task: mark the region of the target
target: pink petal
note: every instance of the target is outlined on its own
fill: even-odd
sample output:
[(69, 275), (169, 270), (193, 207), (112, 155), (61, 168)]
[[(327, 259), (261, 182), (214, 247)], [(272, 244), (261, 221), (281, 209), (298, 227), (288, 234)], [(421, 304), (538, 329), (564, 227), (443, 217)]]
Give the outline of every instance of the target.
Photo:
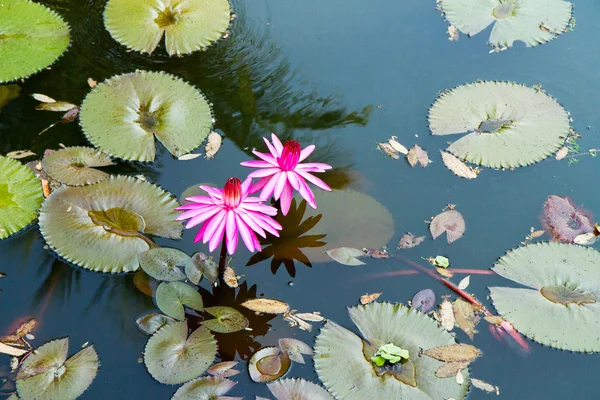
[[(186, 229), (189, 229), (205, 221), (213, 216), (219, 212), (222, 209), (218, 207), (210, 207), (212, 208), (202, 210), (202, 212), (192, 216), (186, 218), (190, 218), (186, 225)], [(184, 215), (190, 212), (189, 212), (182, 214)]]
[(280, 157), (282, 153), (283, 149), (283, 146), (281, 142), (277, 136), (273, 133), (272, 133), (271, 137), (273, 144), (273, 145), (277, 151), (278, 157)]
[(296, 170), (301, 170), (307, 172), (323, 172), (332, 168), (330, 165), (322, 163), (301, 163), (303, 164), (298, 164), (295, 169)]
[(298, 171), (298, 175), (299, 174), (307, 180), (315, 185), (320, 188), (327, 191), (331, 191), (331, 188), (324, 182), (320, 179), (306, 172), (300, 171)]
[(294, 171), (288, 171), (286, 172), (288, 181), (291, 185), (296, 191), (300, 191), (300, 184), (299, 180), (304, 178), (299, 177)]
[(265, 142), (267, 147), (274, 159), (276, 159), (281, 156), (281, 150), (279, 153), (276, 149), (268, 140), (267, 138), (263, 137), (264, 142)]
[[(185, 204), (174, 209), (177, 211), (181, 211), (198, 209), (200, 207), (205, 207), (208, 205), (198, 204)], [(211, 204), (213, 204), (212, 201)]]
[(185, 200), (199, 204), (212, 204), (212, 199), (208, 196), (193, 196), (191, 197), (185, 198)]
[(293, 198), (293, 189), (291, 185), (291, 184), (286, 181), (286, 183), (281, 196), (280, 202), (282, 213), (283, 215), (287, 215)]
[(227, 212), (226, 223), (226, 238), (227, 252), (231, 255), (235, 252), (237, 245), (237, 237), (238, 231), (236, 223), (235, 212), (231, 210)]
[(271, 155), (259, 152), (255, 150), (253, 150), (253, 154), (260, 158), (266, 162), (273, 165), (273, 166), (277, 166), (278, 165), (276, 159)]
[(255, 250), (259, 252), (263, 250), (262, 249), (259, 241), (256, 235), (252, 234), (252, 237)]
[(237, 208), (239, 209), (246, 210), (250, 212), (256, 212), (264, 214), (273, 216), (277, 214), (277, 209), (274, 207), (268, 205), (255, 203), (243, 203)]
[(264, 231), (256, 222), (253, 218), (253, 215), (250, 213), (245, 212), (245, 211), (238, 208), (237, 210), (236, 208), (236, 213), (248, 226), (251, 229), (257, 233), (264, 238), (266, 237), (266, 233)]
[(242, 200), (246, 198), (249, 194), (249, 190), (252, 186), (252, 179), (251, 177), (247, 177), (243, 182), (241, 186), (242, 194)]
[(254, 246), (254, 242), (252, 238), (252, 235), (250, 231), (242, 219), (237, 215), (236, 216), (236, 224), (237, 224), (240, 235), (241, 236), (244, 243), (250, 252), (253, 252), (255, 248)]
[(268, 232), (277, 237), (280, 235), (277, 231), (282, 229), (281, 225), (273, 219), (267, 216), (260, 214), (255, 214), (254, 217), (255, 221)]
[(213, 198), (222, 199), (223, 190), (207, 186), (200, 186), (201, 189), (205, 191)]
[(249, 161), (242, 162), (239, 164), (246, 167), (257, 168), (264, 168), (271, 167), (274, 165), (270, 163), (265, 161), (259, 160), (251, 160)]
[(303, 161), (305, 159), (314, 151), (315, 147), (315, 145), (309, 145), (300, 152), (299, 162)]
[(254, 178), (262, 178), (271, 176), (281, 171), (281, 169), (277, 167), (277, 168), (273, 167), (273, 168), (262, 169), (254, 171), (249, 174), (249, 177)]
[(271, 196), (273, 192), (279, 176), (282, 172), (280, 172), (269, 178), (269, 180), (265, 185), (261, 192), (260, 197), (264, 201), (265, 201)]
[(238, 243), (237, 226), (236, 229), (236, 235), (235, 235), (232, 240), (226, 239), (226, 244), (227, 250), (230, 255), (233, 255), (235, 251), (237, 248)]
[(201, 241), (207, 226), (208, 226), (209, 222), (208, 219), (201, 227), (197, 233), (194, 240), (194, 243), (199, 243), (197, 242)]
[(209, 242), (209, 251), (212, 252), (217, 248), (222, 241), (224, 232), (225, 230), (225, 223), (221, 223), (218, 227), (217, 231), (213, 234)]
[(222, 225), (224, 229), (225, 224), (224, 220), (228, 211), (220, 210), (207, 224), (206, 230), (203, 236), (203, 243), (207, 243), (208, 241), (212, 239), (216, 232), (220, 229), (221, 225)]
[(298, 182), (300, 182), (300, 191), (299, 191), (301, 195), (313, 209), (316, 209), (316, 204), (315, 200), (314, 195), (307, 183), (306, 183), (304, 179), (302, 179)]
[(253, 194), (261, 190), (271, 178), (267, 177), (266, 178), (262, 178), (255, 184), (254, 184), (250, 186), (248, 194)]
[(282, 171), (282, 172), (278, 174), (278, 176), (274, 191), (274, 197), (277, 201), (280, 198), (284, 188), (287, 182), (287, 176), (286, 172)]

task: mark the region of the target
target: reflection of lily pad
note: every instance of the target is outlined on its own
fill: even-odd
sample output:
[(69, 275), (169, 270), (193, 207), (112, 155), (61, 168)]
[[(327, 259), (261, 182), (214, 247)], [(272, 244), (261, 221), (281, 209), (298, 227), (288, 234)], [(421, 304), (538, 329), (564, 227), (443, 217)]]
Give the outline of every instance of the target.
[(9, 101), (18, 97), (20, 93), (21, 89), (19, 85), (15, 84), (8, 85), (0, 85), (0, 111), (3, 106), (7, 104)]
[(569, 133), (569, 116), (566, 110), (554, 99), (543, 92), (518, 84), (507, 82), (493, 82), (489, 81), (464, 85), (443, 93), (432, 106), (429, 112), (430, 129), (433, 135), (448, 135), (470, 132), (449, 146), (447, 150), (461, 159), (494, 168), (508, 168), (528, 165), (544, 159), (561, 147)]
[(600, 331), (600, 275), (600, 253), (592, 249), (575, 245), (552, 243), (538, 243), (529, 245), (510, 251), (497, 262), (493, 268), (496, 273), (529, 288), (490, 287), (490, 291), (494, 305), (503, 318), (511, 322), (518, 331), (539, 343), (560, 349), (583, 352), (600, 352), (600, 343), (597, 336)]
[(166, 281), (177, 281), (185, 279), (187, 275), (179, 268), (185, 266), (190, 259), (187, 254), (177, 249), (171, 248), (154, 248), (139, 254), (138, 258), (140, 266), (146, 273), (157, 280)]
[(181, 237), (181, 224), (175, 220), (178, 214), (174, 209), (178, 204), (169, 194), (153, 184), (133, 178), (118, 176), (93, 185), (78, 187), (63, 187), (56, 190), (47, 198), (42, 207), (39, 220), (41, 232), (50, 247), (66, 260), (88, 269), (105, 272), (116, 272), (133, 271), (139, 268), (137, 254), (149, 249), (149, 239), (143, 236), (147, 234), (175, 239)]
[(208, 330), (202, 327), (197, 329), (188, 336), (187, 322), (183, 321), (169, 324), (163, 327), (149, 339), (145, 349), (144, 360), (150, 374), (158, 381), (165, 384), (180, 384), (196, 378), (205, 372), (214, 361), (217, 350), (216, 340)]
[[(361, 400), (369, 398), (380, 399), (436, 399), (447, 398), (464, 399), (468, 389), (468, 379), (460, 386), (454, 378), (436, 378), (435, 372), (442, 362), (426, 357), (418, 357), (420, 349), (455, 343), (454, 338), (446, 331), (438, 327), (437, 323), (425, 314), (399, 304), (379, 303), (371, 303), (364, 306), (357, 306), (349, 309), (350, 316), (367, 342), (348, 330), (330, 321), (325, 324), (316, 340), (314, 361), (317, 373), (324, 385), (334, 397), (350, 400)], [(398, 365), (378, 367), (370, 360), (380, 346), (389, 343), (409, 351), (410, 359)], [(468, 378), (468, 370), (464, 369), (462, 374)]]
[[(321, 240), (327, 243), (325, 249), (332, 249), (341, 247), (368, 248), (379, 248), (385, 246), (394, 235), (394, 221), (392, 216), (386, 208), (370, 196), (350, 189), (330, 192), (315, 191), (315, 198), (319, 209), (308, 208), (304, 214), (306, 218), (322, 214), (322, 218), (310, 232), (312, 234), (327, 234)], [(331, 261), (330, 257), (319, 247), (301, 249), (311, 262), (327, 262)]]
[(19, 397), (24, 400), (41, 400), (74, 399), (78, 397), (90, 386), (96, 375), (99, 365), (97, 353), (92, 346), (88, 346), (67, 360), (69, 338), (53, 340), (43, 345), (24, 360), (18, 372), (16, 384)]
[(511, 47), (514, 41), (523, 41), (528, 46), (535, 46), (550, 41), (566, 30), (570, 23), (572, 15), (572, 3), (562, 0), (442, 0), (438, 3), (448, 21), (462, 32), (471, 36), (480, 32), (493, 23), (494, 25), (489, 38), (489, 44), (496, 47), (506, 46)]
[(200, 400), (223, 399), (235, 399), (232, 397), (221, 397), (231, 390), (236, 384), (234, 381), (220, 377), (202, 377), (188, 382), (178, 389), (171, 400)]
[(169, 152), (177, 157), (190, 152), (202, 144), (212, 129), (212, 113), (210, 107), (201, 92), (182, 80), (171, 75), (163, 73), (138, 71), (133, 73), (116, 76), (100, 84), (89, 93), (82, 104), (80, 118), (81, 125), (86, 136), (93, 145), (109, 155), (127, 160), (144, 161), (153, 161), (155, 157), (155, 143), (154, 136), (166, 147)]
[(42, 164), (44, 171), (52, 178), (64, 184), (72, 186), (80, 186), (92, 184), (99, 182), (108, 178), (109, 174), (94, 168), (113, 165), (110, 158), (94, 149), (86, 147), (71, 147), (56, 151), (44, 157)]
[(42, 186), (30, 169), (24, 166), (17, 161), (7, 157), (0, 156), (0, 239), (3, 239), (19, 231), (28, 225), (36, 218), (39, 208), (43, 201)]
[(167, 315), (178, 320), (183, 320), (185, 317), (185, 311), (184, 306), (201, 311), (203, 308), (203, 303), (201, 295), (196, 290), (186, 283), (180, 282), (173, 282), (169, 283), (163, 282), (159, 286), (156, 292), (156, 302), (158, 307)]
[(202, 325), (212, 331), (219, 333), (233, 333), (244, 329), (248, 327), (249, 323), (248, 319), (238, 311), (231, 307), (220, 306), (208, 307), (203, 310), (216, 318), (203, 321)]
[(276, 397), (277, 400), (287, 400), (291, 399), (302, 400), (334, 400), (334, 398), (322, 387), (311, 382), (301, 379), (283, 379), (267, 385), (272, 394)]
[(230, 23), (230, 3), (226, 0), (189, 0), (185, 1), (133, 0), (110, 0), (105, 8), (104, 19), (107, 29), (115, 40), (134, 50), (146, 53), (152, 53), (160, 42), (164, 33), (167, 52), (171, 55), (178, 54), (186, 54), (203, 49), (218, 39), (224, 34)]
[(51, 10), (35, 2), (24, 0), (3, 1), (0, 8), (0, 66), (0, 83), (27, 77), (54, 63), (63, 53), (69, 45), (69, 28), (62, 18)]

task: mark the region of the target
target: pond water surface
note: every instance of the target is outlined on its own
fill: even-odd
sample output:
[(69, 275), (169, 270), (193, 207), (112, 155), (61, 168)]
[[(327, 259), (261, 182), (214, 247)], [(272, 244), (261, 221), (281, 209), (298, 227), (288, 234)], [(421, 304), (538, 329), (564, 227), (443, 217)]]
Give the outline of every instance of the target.
[[(162, 53), (146, 56), (127, 51), (106, 33), (101, 19), (105, 1), (50, 0), (42, 2), (62, 15), (72, 28), (72, 47), (55, 65), (21, 83), (21, 96), (11, 101), (0, 113), (0, 154), (27, 148), (41, 155), (46, 148), (87, 144), (77, 124), (59, 125), (41, 136), (37, 134), (56, 119), (56, 114), (37, 111), (30, 93), (42, 93), (78, 104), (89, 91), (88, 76), (99, 82), (114, 75), (141, 69), (166, 71), (179, 76), (201, 89), (213, 104), (217, 130), (226, 137), (215, 159), (176, 160), (162, 148), (153, 164), (122, 164), (115, 172), (144, 175), (178, 197), (187, 187), (204, 181), (221, 185), (230, 176), (245, 176), (249, 171), (238, 163), (252, 158), (251, 149), (262, 148), (262, 137), (272, 133), (320, 146), (319, 160), (336, 166), (338, 174), (328, 179), (334, 186), (352, 188), (373, 197), (391, 212), (395, 232), (387, 246), (395, 250), (399, 237), (408, 231), (429, 237), (423, 244), (401, 254), (415, 261), (442, 253), (460, 268), (489, 269), (507, 250), (518, 246), (532, 227), (541, 228), (539, 220), (543, 202), (551, 194), (570, 197), (576, 203), (600, 215), (599, 160), (588, 156), (573, 164), (551, 159), (513, 171), (484, 170), (476, 180), (459, 179), (446, 169), (436, 152), (446, 146), (446, 138), (430, 136), (426, 115), (438, 92), (480, 79), (514, 81), (530, 86), (538, 83), (571, 113), (582, 150), (600, 147), (600, 86), (598, 41), (600, 37), (600, 3), (594, 0), (575, 0), (576, 30), (540, 47), (527, 48), (520, 42), (507, 51), (491, 55), (485, 43), (490, 29), (472, 38), (461, 35), (459, 42), (448, 41), (447, 26), (432, 0), (377, 1), (337, 0), (272, 1), (258, 0), (232, 3), (237, 16), (229, 36), (204, 52), (173, 59)], [(0, 271), (8, 275), (0, 280), (0, 335), (10, 332), (15, 321), (30, 315), (39, 318), (35, 346), (57, 337), (71, 337), (71, 350), (88, 341), (95, 345), (101, 360), (100, 372), (83, 399), (169, 399), (177, 387), (158, 384), (139, 361), (148, 337), (135, 327), (136, 316), (155, 309), (151, 298), (137, 291), (131, 276), (99, 274), (65, 264), (48, 251), (38, 231), (33, 227), (0, 243)], [(381, 300), (407, 303), (419, 289), (432, 288), (438, 297), (451, 292), (427, 276), (418, 275), (376, 278), (371, 275), (408, 268), (396, 260), (366, 259), (367, 266), (348, 267), (317, 257), (310, 269), (296, 260), (294, 278), (283, 265), (273, 275), (270, 260), (246, 267), (251, 254), (240, 245), (232, 262), (244, 282), (236, 300), (233, 289), (220, 289), (210, 298), (210, 285), (203, 282), (205, 303), (232, 305), (255, 295), (282, 300), (301, 312), (316, 311), (350, 329), (354, 329), (346, 310), (364, 293), (383, 292)], [(473, 343), (484, 353), (472, 366), (471, 375), (499, 386), (501, 399), (597, 399), (600, 383), (596, 377), (600, 364), (599, 356), (554, 350), (531, 341), (532, 353), (525, 359), (494, 339), (482, 323)], [(262, 345), (275, 345), (280, 337), (294, 337), (312, 344), (319, 324), (310, 333), (291, 327), (279, 317), (252, 318), (253, 334), (236, 334), (219, 342), (223, 359), (247, 360)], [(449, 246), (443, 238), (432, 241), (425, 222), (449, 204), (456, 204), (468, 225), (464, 237)], [(376, 143), (394, 135), (407, 147), (417, 143), (429, 152), (433, 163), (426, 168), (412, 168), (403, 160), (388, 159), (376, 149)], [(469, 290), (492, 310), (487, 287), (512, 284), (498, 276), (472, 275)], [(264, 384), (254, 384), (245, 372), (233, 378), (239, 383), (228, 395), (253, 399), (255, 395), (271, 397)], [(208, 250), (206, 246), (193, 244), (194, 231), (186, 231), (181, 242), (158, 241), (160, 245), (176, 247), (188, 253)], [(294, 364), (288, 376), (318, 381), (312, 363)], [(472, 390), (468, 399), (483, 399), (487, 394)], [(8, 369), (9, 358), (0, 355), (0, 368)], [(456, 333), (460, 342), (471, 342), (463, 332)], [(319, 234), (318, 224), (310, 233)]]

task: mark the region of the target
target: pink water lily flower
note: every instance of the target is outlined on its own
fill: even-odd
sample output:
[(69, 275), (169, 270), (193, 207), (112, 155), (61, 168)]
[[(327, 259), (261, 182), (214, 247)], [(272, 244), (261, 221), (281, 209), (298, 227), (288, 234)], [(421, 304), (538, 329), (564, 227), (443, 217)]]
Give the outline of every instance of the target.
[(312, 208), (317, 209), (314, 196), (306, 181), (311, 183), (324, 190), (330, 191), (331, 189), (326, 183), (311, 174), (313, 172), (324, 172), (333, 167), (323, 163), (300, 163), (314, 151), (316, 145), (310, 145), (303, 149), (297, 141), (289, 140), (283, 145), (276, 135), (272, 133), (272, 144), (264, 137), (265, 142), (271, 154), (260, 153), (254, 149), (253, 153), (262, 160), (242, 161), (241, 165), (259, 169), (249, 174), (250, 178), (261, 178), (253, 188), (252, 193), (262, 189), (260, 197), (266, 200), (272, 194), (275, 200), (280, 200), (282, 214), (287, 216), (293, 196), (293, 190), (297, 190)]
[(214, 188), (206, 186), (200, 186), (209, 196), (194, 196), (185, 199), (193, 203), (177, 207), (176, 211), (185, 211), (176, 220), (188, 220), (186, 230), (203, 223), (193, 242), (209, 243), (209, 250), (213, 252), (222, 241), (224, 234), (226, 238), (226, 246), (229, 254), (233, 254), (237, 247), (239, 234), (249, 251), (260, 251), (261, 247), (255, 233), (265, 238), (265, 231), (275, 236), (279, 236), (278, 230), (282, 229), (281, 225), (271, 217), (277, 215), (277, 208), (263, 204), (262, 198), (249, 196), (252, 185), (252, 180), (249, 176), (243, 183), (237, 178), (229, 178), (223, 189)]

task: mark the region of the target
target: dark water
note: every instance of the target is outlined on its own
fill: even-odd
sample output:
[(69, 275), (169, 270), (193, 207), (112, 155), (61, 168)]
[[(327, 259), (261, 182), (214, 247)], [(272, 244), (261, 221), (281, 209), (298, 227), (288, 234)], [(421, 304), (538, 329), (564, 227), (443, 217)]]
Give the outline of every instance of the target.
[[(43, 2), (64, 16), (73, 29), (72, 48), (50, 69), (22, 83), (22, 95), (3, 108), (0, 117), (0, 153), (27, 148), (40, 154), (47, 148), (86, 144), (77, 124), (61, 125), (39, 137), (37, 133), (56, 119), (56, 114), (33, 111), (36, 102), (27, 95), (36, 92), (77, 103), (88, 93), (87, 77), (100, 81), (135, 69), (164, 70), (177, 75), (200, 88), (214, 104), (217, 129), (227, 137), (215, 160), (176, 161), (162, 149), (154, 165), (122, 165), (119, 172), (145, 175), (176, 195), (197, 182), (224, 182), (225, 178), (248, 173), (239, 163), (250, 158), (250, 148), (261, 146), (261, 137), (273, 131), (301, 140), (305, 144), (316, 142), (322, 150), (315, 158), (334, 165), (339, 173), (328, 178), (338, 187), (348, 186), (373, 196), (393, 214), (396, 233), (387, 247), (394, 249), (399, 237), (407, 231), (426, 235), (426, 221), (449, 203), (457, 204), (467, 223), (466, 236), (449, 246), (443, 240), (429, 241), (403, 254), (414, 260), (443, 253), (461, 268), (487, 269), (508, 249), (516, 247), (533, 226), (538, 228), (542, 203), (550, 193), (569, 197), (599, 215), (598, 160), (587, 156), (572, 165), (551, 160), (511, 172), (485, 170), (473, 182), (452, 177), (436, 154), (447, 139), (429, 136), (426, 115), (439, 91), (479, 79), (509, 80), (530, 85), (539, 83), (572, 114), (574, 130), (582, 134), (581, 149), (600, 148), (599, 54), (595, 45), (600, 37), (600, 3), (594, 0), (575, 1), (576, 30), (536, 49), (518, 45), (505, 52), (490, 55), (485, 42), (490, 31), (449, 43), (445, 24), (431, 1), (420, 0), (363, 2), (354, 0), (234, 2), (237, 17), (229, 37), (202, 53), (174, 60), (158, 53), (151, 57), (129, 52), (112, 40), (102, 25), (103, 1), (56, 0)], [(148, 338), (135, 328), (135, 316), (154, 309), (151, 299), (135, 289), (130, 276), (108, 276), (74, 268), (54, 259), (34, 227), (0, 244), (0, 271), (8, 275), (0, 281), (0, 334), (12, 330), (14, 321), (25, 316), (39, 316), (41, 322), (35, 333), (37, 345), (56, 337), (70, 336), (72, 351), (88, 340), (96, 346), (103, 365), (84, 399), (170, 398), (176, 387), (157, 384), (138, 362)], [(419, 290), (430, 286), (440, 296), (449, 292), (426, 276), (367, 279), (370, 275), (406, 268), (394, 260), (369, 260), (364, 268), (351, 268), (332, 263), (313, 263), (312, 269), (296, 262), (295, 278), (290, 277), (283, 266), (273, 276), (269, 260), (250, 267), (244, 267), (251, 255), (240, 246), (233, 262), (245, 282), (236, 299), (232, 289), (222, 289), (212, 297), (207, 290), (202, 293), (206, 303), (234, 304), (259, 293), (288, 302), (293, 308), (304, 312), (315, 311), (351, 329), (346, 310), (365, 292), (383, 292), (382, 300), (405, 303)], [(600, 384), (595, 376), (600, 366), (599, 356), (552, 350), (533, 343), (533, 355), (523, 359), (492, 338), (484, 324), (474, 342), (485, 354), (472, 365), (471, 375), (499, 386), (502, 399), (596, 399)], [(262, 345), (276, 344), (278, 338), (292, 336), (311, 344), (315, 334), (289, 327), (280, 317), (253, 319), (254, 334), (220, 338), (223, 358), (246, 359)], [(387, 159), (375, 149), (375, 143), (393, 135), (406, 146), (418, 143), (429, 151), (434, 163), (425, 169), (411, 169), (405, 162)], [(500, 277), (472, 276), (469, 289), (489, 307), (487, 286), (511, 285)], [(268, 390), (242, 374), (234, 378), (240, 383), (229, 394), (251, 399), (255, 395), (268, 396)], [(208, 250), (192, 243), (194, 232), (187, 232), (179, 243), (159, 242), (189, 252)], [(317, 380), (311, 365), (294, 364), (288, 376)], [(485, 398), (483, 392), (471, 391), (469, 399)], [(8, 365), (9, 357), (0, 356), (0, 366)], [(458, 340), (468, 342), (466, 335), (457, 333)]]

